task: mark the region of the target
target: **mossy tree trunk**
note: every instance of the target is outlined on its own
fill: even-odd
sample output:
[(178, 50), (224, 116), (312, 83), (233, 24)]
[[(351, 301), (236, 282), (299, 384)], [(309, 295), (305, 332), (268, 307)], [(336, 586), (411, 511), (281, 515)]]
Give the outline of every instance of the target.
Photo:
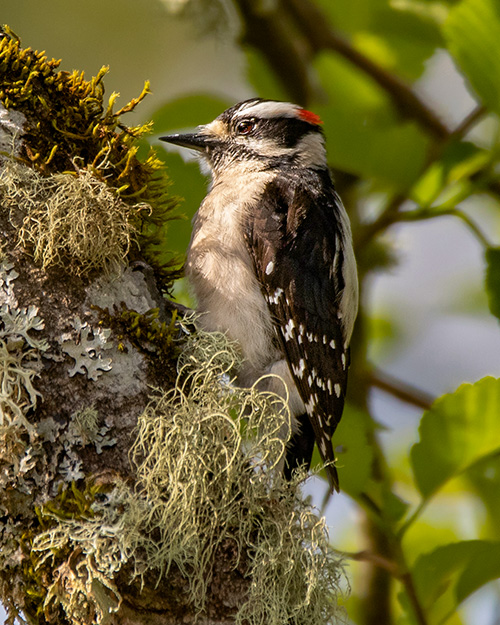
[[(277, 435), (287, 417), (286, 408), (253, 389), (230, 393), (219, 382), (237, 361), (237, 353), (222, 337), (206, 338), (183, 349), (188, 331), (164, 296), (178, 272), (159, 252), (158, 240), (172, 207), (161, 166), (153, 153), (140, 162), (135, 141), (147, 128), (126, 128), (118, 115), (133, 109), (146, 93), (117, 113), (104, 104), (103, 72), (87, 83), (79, 73), (56, 72), (57, 63), (21, 46), (15, 36), (4, 31), (0, 38), (0, 541), (0, 595), (12, 621), (25, 618), (32, 623), (82, 624), (257, 623), (331, 623), (336, 611), (336, 589), (341, 569), (330, 548), (324, 525), (288, 485), (265, 470), (279, 459), (283, 444)], [(242, 444), (243, 429), (253, 432), (251, 443)], [(184, 361), (178, 374), (178, 356), (182, 350)], [(250, 414), (252, 419), (232, 419)]]
[[(134, 141), (145, 129), (118, 127), (119, 117), (103, 104), (102, 74), (87, 83), (79, 74), (56, 73), (57, 63), (21, 47), (15, 37), (4, 32), (1, 41), (0, 141), (2, 150), (0, 165), (0, 346), (1, 370), (0, 423), (1, 594), (11, 619), (19, 613), (31, 622), (91, 622), (105, 617), (116, 623), (193, 623), (197, 612), (185, 591), (186, 578), (173, 566), (166, 577), (153, 570), (141, 578), (133, 568), (116, 561), (117, 576), (108, 580), (84, 540), (70, 539), (69, 521), (75, 526), (96, 518), (96, 505), (112, 507), (117, 485), (133, 488), (137, 471), (128, 457), (139, 418), (149, 403), (152, 387), (171, 388), (175, 380), (179, 332), (162, 295), (177, 272), (151, 252), (155, 243), (150, 236), (173, 206), (164, 193), (165, 180), (153, 155), (141, 162), (136, 158)], [(206, 623), (227, 623), (242, 599), (247, 584), (235, 564), (236, 553), (228, 543), (218, 549), (206, 611)], [(104, 540), (96, 530), (95, 540)]]

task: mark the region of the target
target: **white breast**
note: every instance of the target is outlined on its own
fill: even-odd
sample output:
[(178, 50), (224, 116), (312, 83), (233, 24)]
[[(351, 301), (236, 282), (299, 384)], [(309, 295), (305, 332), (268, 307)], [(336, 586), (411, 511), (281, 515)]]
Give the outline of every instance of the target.
[(216, 183), (203, 202), (194, 219), (192, 236), (188, 252), (186, 271), (198, 302), (198, 311), (202, 313), (200, 321), (204, 328), (211, 331), (216, 330), (226, 332), (230, 339), (238, 341), (242, 349), (243, 356), (254, 369), (262, 370), (277, 357), (272, 342), (274, 332), (270, 315), (253, 270), (253, 265), (244, 241), (242, 223), (249, 204), (258, 199), (270, 177), (269, 173), (259, 172), (250, 174), (243, 180), (239, 177)]

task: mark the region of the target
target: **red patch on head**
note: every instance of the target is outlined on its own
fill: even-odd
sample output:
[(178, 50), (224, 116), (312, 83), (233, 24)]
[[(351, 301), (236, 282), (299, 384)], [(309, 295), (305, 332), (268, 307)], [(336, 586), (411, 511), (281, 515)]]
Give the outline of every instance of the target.
[(298, 115), (300, 118), (308, 123), (315, 125), (319, 125), (323, 124), (323, 122), (319, 116), (319, 115), (310, 111), (303, 109), (298, 110)]

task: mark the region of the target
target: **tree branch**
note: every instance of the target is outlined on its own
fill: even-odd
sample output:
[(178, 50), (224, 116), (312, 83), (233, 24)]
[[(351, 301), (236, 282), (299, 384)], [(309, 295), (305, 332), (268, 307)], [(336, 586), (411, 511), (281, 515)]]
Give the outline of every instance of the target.
[(294, 101), (303, 106), (307, 105), (310, 99), (312, 90), (307, 58), (296, 37), (291, 36), (292, 26), (285, 17), (276, 10), (264, 10), (253, 0), (235, 0), (235, 4), (239, 10), (244, 24), (244, 32), (242, 36), (242, 41), (254, 47), (261, 52), (267, 60), (279, 81)]
[(425, 103), (421, 101), (408, 85), (364, 55), (353, 47), (329, 26), (329, 21), (319, 8), (309, 0), (282, 0), (283, 5), (305, 37), (315, 54), (323, 50), (331, 50), (336, 52), (369, 76), (390, 96), (395, 107), (403, 117), (414, 119), (423, 128), (435, 138), (441, 141), (447, 138), (450, 133), (449, 129)]
[(377, 369), (369, 375), (370, 383), (375, 387), (391, 395), (404, 402), (415, 406), (427, 410), (432, 406), (434, 399), (432, 396), (414, 386), (392, 376)]

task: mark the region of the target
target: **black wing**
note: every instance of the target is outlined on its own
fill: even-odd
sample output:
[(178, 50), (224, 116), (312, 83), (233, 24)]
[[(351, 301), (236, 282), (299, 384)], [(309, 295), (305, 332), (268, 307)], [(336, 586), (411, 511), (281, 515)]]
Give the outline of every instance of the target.
[[(323, 462), (333, 463), (335, 457), (330, 440), (342, 416), (347, 380), (348, 354), (343, 333), (339, 305), (344, 287), (342, 268), (344, 260), (340, 244), (342, 237), (339, 199), (335, 192), (327, 171), (317, 173), (317, 179), (308, 184), (297, 175), (285, 178), (279, 176), (267, 185), (257, 210), (248, 217), (246, 232), (247, 245), (255, 267), (256, 274), (267, 302), (293, 377), (307, 412)], [(334, 465), (329, 463), (327, 471), (332, 488), (338, 489), (338, 478)]]

